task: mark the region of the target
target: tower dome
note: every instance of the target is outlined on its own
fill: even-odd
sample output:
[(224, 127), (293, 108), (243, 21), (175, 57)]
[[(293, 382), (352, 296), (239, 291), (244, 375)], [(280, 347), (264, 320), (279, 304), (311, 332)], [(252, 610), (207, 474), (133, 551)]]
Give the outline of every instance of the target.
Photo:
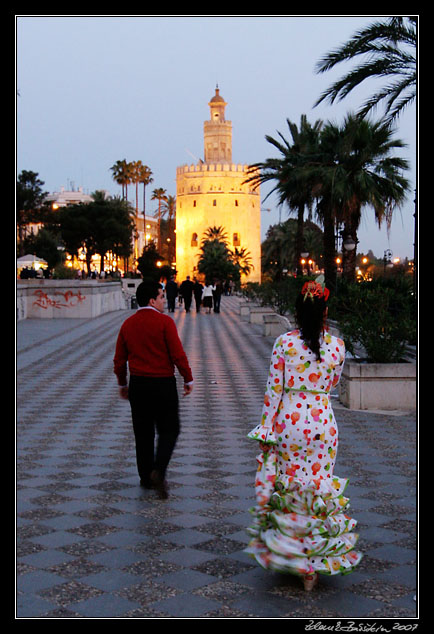
[(224, 103), (224, 105), (227, 105), (224, 100), (222, 96), (219, 93), (219, 89), (216, 85), (215, 94), (211, 99), (209, 104), (218, 102), (220, 103)]

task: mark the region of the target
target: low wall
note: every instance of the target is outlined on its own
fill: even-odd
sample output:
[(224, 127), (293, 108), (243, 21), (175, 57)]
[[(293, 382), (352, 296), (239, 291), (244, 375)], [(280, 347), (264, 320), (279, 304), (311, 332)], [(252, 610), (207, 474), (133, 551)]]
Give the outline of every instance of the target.
[(105, 282), (97, 280), (82, 281), (78, 280), (17, 280), (17, 297), (16, 302), (17, 320), (29, 318), (93, 318), (108, 312), (125, 309), (127, 305), (122, 288), (121, 282)]
[(289, 318), (275, 313), (272, 308), (268, 307), (260, 306), (254, 303), (246, 301), (242, 301), (240, 304), (240, 316), (243, 321), (247, 321), (253, 324), (258, 324), (263, 325), (263, 332), (264, 336), (278, 337), (280, 335), (293, 329)]
[(416, 409), (416, 363), (390, 363), (386, 364), (374, 363), (365, 363), (353, 360), (346, 360), (339, 385), (339, 398), (343, 405), (350, 409), (363, 410), (395, 410), (412, 411)]

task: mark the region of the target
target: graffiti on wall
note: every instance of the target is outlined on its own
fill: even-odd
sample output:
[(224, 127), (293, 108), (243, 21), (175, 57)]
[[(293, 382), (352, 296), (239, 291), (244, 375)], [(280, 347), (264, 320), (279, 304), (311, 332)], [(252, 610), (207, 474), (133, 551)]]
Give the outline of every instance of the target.
[(72, 308), (83, 302), (86, 298), (86, 296), (82, 295), (80, 291), (76, 292), (69, 290), (65, 292), (54, 293), (59, 299), (47, 296), (49, 295), (40, 289), (36, 289), (34, 294), (37, 298), (33, 303), (34, 306), (38, 306), (44, 309), (50, 308), (50, 307), (58, 309), (67, 308)]

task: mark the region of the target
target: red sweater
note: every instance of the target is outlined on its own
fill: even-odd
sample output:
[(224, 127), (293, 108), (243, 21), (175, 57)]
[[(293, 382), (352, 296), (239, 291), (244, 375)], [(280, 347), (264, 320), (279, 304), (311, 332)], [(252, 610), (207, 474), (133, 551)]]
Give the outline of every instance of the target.
[(186, 384), (193, 381), (192, 373), (174, 322), (172, 318), (152, 308), (144, 308), (139, 310), (125, 321), (121, 327), (117, 340), (114, 361), (114, 370), (120, 386), (127, 385), (127, 363), (131, 375), (154, 377), (173, 377), (176, 365)]

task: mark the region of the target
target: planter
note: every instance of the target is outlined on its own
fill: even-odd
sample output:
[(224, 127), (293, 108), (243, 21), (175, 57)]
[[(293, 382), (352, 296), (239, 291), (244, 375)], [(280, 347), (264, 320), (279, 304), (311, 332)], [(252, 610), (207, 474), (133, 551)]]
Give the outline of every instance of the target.
[(268, 314), (272, 314), (272, 309), (268, 307), (260, 306), (256, 304), (250, 303), (241, 303), (240, 306), (240, 315), (242, 320), (245, 321), (256, 324), (263, 324), (263, 315)]
[(264, 324), (263, 332), (264, 336), (267, 336), (276, 338), (281, 335), (292, 330), (291, 323), (286, 317), (274, 313), (272, 314), (263, 314), (263, 326)]
[(339, 386), (339, 397), (342, 404), (350, 409), (359, 410), (393, 410), (412, 411), (416, 409), (416, 364), (407, 362), (386, 364), (364, 362), (346, 359)]

